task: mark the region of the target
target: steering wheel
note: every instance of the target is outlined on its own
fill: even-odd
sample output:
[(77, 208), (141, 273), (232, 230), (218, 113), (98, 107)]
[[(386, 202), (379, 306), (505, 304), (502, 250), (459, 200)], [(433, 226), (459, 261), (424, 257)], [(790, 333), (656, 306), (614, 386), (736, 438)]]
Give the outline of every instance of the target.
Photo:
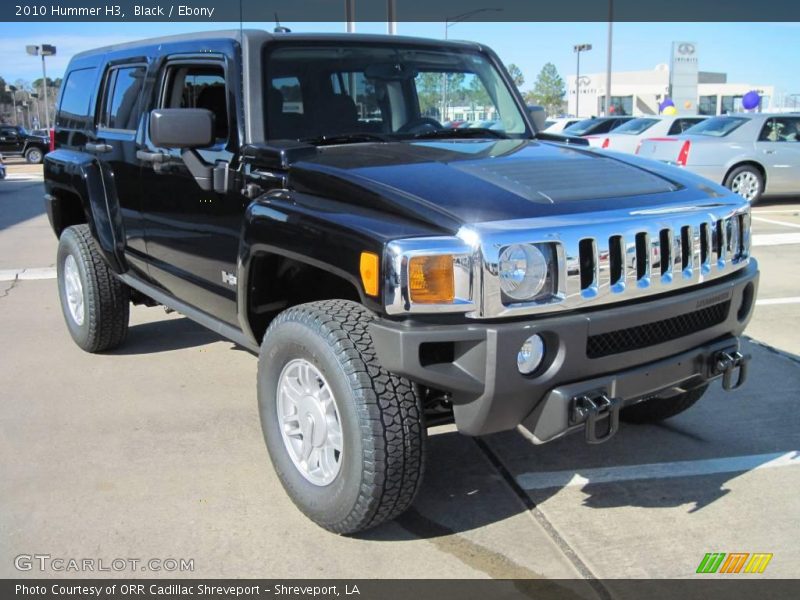
[(397, 130), (397, 133), (406, 134), (406, 133), (415, 134), (426, 133), (428, 132), (442, 129), (442, 125), (436, 119), (425, 117), (417, 117), (407, 122)]

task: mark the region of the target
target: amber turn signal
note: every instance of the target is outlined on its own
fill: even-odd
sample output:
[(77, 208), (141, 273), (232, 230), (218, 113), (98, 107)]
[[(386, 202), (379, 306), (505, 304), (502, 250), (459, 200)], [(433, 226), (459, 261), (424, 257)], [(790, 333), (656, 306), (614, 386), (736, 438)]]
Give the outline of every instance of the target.
[(360, 258), (360, 274), (365, 293), (370, 296), (378, 296), (379, 292), (379, 256), (370, 252), (362, 252)]
[(409, 283), (410, 297), (412, 302), (424, 304), (450, 304), (455, 300), (454, 283), (453, 255), (440, 255), (435, 256), (412, 257), (409, 262)]

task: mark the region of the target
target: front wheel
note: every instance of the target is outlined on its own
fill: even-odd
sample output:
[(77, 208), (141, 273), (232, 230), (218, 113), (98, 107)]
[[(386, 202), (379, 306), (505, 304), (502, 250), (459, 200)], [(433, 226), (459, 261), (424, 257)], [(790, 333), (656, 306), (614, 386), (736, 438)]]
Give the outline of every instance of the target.
[(377, 361), (368, 326), (376, 317), (357, 303), (341, 300), (331, 300), (300, 305), (286, 310), (273, 321), (263, 339), (259, 361), (258, 384), (259, 410), (264, 437), (275, 470), (288, 494), (299, 509), (320, 526), (336, 533), (349, 534), (370, 528), (397, 517), (411, 505), (422, 481), (424, 461), (425, 430), (420, 399), (411, 383), (384, 370)]
[(620, 419), (628, 422), (641, 424), (656, 423), (681, 413), (693, 406), (703, 395), (708, 388), (707, 384), (694, 389), (666, 398), (650, 398), (622, 409), (620, 413)]

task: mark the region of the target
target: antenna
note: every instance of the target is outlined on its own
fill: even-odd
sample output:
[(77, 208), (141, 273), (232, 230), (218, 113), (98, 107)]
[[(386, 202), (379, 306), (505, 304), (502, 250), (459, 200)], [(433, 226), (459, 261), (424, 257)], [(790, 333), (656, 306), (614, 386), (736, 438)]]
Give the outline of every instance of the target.
[(274, 28), (274, 33), (289, 33), (292, 31), (287, 27), (281, 26), (278, 16), (277, 12), (274, 13), (276, 25)]

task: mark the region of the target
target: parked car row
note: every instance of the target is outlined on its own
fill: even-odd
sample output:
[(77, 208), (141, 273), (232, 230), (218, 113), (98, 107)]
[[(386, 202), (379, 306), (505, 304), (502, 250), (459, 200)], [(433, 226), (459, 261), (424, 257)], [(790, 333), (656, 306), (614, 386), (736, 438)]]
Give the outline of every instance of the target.
[(738, 113), (713, 117), (696, 115), (652, 116), (633, 117), (629, 116), (596, 117), (580, 120), (570, 117), (551, 119), (545, 132), (582, 137), (594, 148), (631, 154), (681, 167), (727, 187), (747, 199), (752, 205), (764, 195), (784, 195), (800, 193), (800, 113), (778, 114), (754, 113)]

